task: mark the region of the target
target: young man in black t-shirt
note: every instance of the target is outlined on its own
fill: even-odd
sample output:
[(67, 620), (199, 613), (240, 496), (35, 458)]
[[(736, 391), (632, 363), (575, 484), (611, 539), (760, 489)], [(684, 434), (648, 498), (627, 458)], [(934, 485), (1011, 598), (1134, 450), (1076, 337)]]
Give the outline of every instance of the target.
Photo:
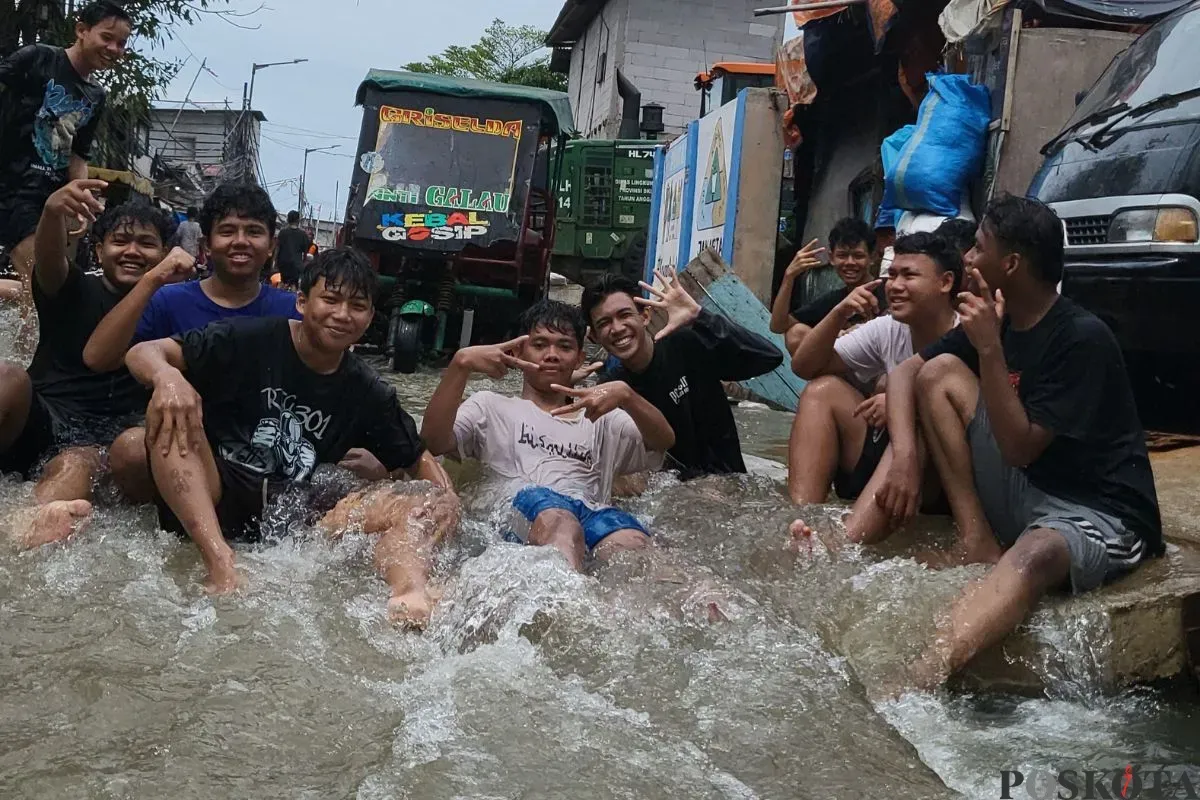
[[(822, 251), (814, 241), (799, 251), (788, 268), (772, 305), (771, 331), (784, 335), (788, 353), (794, 354), (805, 335), (823, 319), (856, 288), (872, 280), (872, 258), (876, 240), (874, 232), (864, 221), (851, 217), (840, 219), (831, 230), (828, 238), (829, 264), (823, 267), (817, 257)], [(820, 272), (833, 272), (843, 285), (813, 296), (807, 293), (797, 294), (795, 282)], [(882, 307), (887, 301), (883, 288), (879, 287), (875, 294)], [(828, 285), (828, 279), (811, 281), (818, 288)], [(866, 320), (855, 317), (845, 324), (852, 325)]]
[[(624, 381), (663, 413), (676, 433), (675, 445), (668, 451), (667, 466), (678, 469), (684, 479), (707, 474), (740, 473), (746, 472), (734, 417), (721, 381), (741, 381), (771, 372), (783, 363), (783, 354), (774, 343), (702, 308), (688, 295), (673, 274), (656, 273), (665, 286), (663, 292), (643, 284), (655, 299), (643, 299), (638, 284), (623, 276), (607, 275), (584, 292), (581, 304), (595, 340), (621, 363), (606, 379)], [(650, 308), (659, 308), (667, 313), (667, 325), (654, 337), (648, 330)]]
[(91, 78), (97, 72), (111, 68), (123, 58), (131, 31), (131, 17), (113, 2), (93, 2), (80, 10), (75, 29), (76, 42), (66, 49), (40, 44), (27, 46), (0, 62), (0, 245), (10, 249), (14, 266), (23, 279), (29, 279), (33, 246), (32, 237), (45, 202), (51, 194), (70, 181), (87, 178), (87, 163), (106, 98), (105, 89)]
[(290, 211), (287, 217), (287, 226), (281, 230), (277, 238), (274, 266), (276, 271), (280, 274), (280, 284), (285, 287), (294, 287), (297, 283), (312, 241), (311, 236), (299, 227), (300, 215), (298, 211)]
[(0, 472), (17, 472), (27, 479), (41, 476), (34, 493), (38, 506), (29, 514), (21, 513), (12, 526), (19, 542), (30, 547), (65, 538), (87, 521), (91, 511), (92, 482), (100, 467), (100, 447), (107, 447), (121, 430), (137, 422), (145, 408), (147, 395), (124, 368), (104, 373), (91, 372), (83, 362), (82, 349), (100, 320), (129, 292), (145, 272), (163, 260), (175, 226), (167, 214), (146, 204), (129, 203), (105, 211), (91, 228), (102, 276), (85, 275), (68, 255), (68, 227), (75, 227), (80, 219), (92, 219), (102, 208), (93, 193), (106, 187), (103, 181), (79, 180), (57, 191), (46, 201), (37, 232), (32, 287), (40, 328), (38, 348), (27, 371), (9, 362), (0, 362)]
[(918, 415), (960, 532), (954, 560), (995, 564), (980, 585), (969, 588), (911, 674), (920, 686), (931, 687), (966, 665), (976, 654), (1006, 637), (1025, 617), (1044, 593), (1068, 586), (1075, 592), (1085, 592), (1132, 571), (1142, 560), (1163, 552), (1161, 521), (1147, 449), (1121, 352), (1112, 333), (1102, 321), (1056, 292), (1062, 273), (1063, 227), (1052, 211), (1038, 201), (1004, 196), (989, 207), (967, 259), (977, 292), (960, 294), (960, 327), (895, 369), (889, 379), (888, 417), (894, 456), (887, 480), (877, 494), (877, 503), (897, 520), (913, 516), (919, 499), (915, 441)]
[(373, 318), (376, 275), (364, 256), (348, 248), (330, 250), (304, 268), (297, 303), (303, 319), (229, 319), (168, 339), (145, 342), (132, 348), (125, 359), (135, 378), (154, 390), (146, 414), (146, 439), (164, 527), (187, 534), (196, 543), (207, 566), (209, 591), (226, 592), (236, 588), (239, 581), (229, 540), (258, 539), (265, 503), (274, 495), (307, 485), (317, 464), (339, 462), (352, 447), (369, 448), (389, 471), (434, 483), (430, 491), (405, 492), (390, 482), (350, 495), (322, 520), (322, 527), (334, 534), (355, 523), (368, 533), (384, 533), (376, 549), (376, 561), (393, 592), (389, 605), (394, 620), (420, 628), (428, 619), (433, 601), (426, 587), (430, 549), (457, 523), (458, 503), (446, 473), (427, 451), (410, 416), (401, 407), (394, 390), (348, 348), (360, 339)]

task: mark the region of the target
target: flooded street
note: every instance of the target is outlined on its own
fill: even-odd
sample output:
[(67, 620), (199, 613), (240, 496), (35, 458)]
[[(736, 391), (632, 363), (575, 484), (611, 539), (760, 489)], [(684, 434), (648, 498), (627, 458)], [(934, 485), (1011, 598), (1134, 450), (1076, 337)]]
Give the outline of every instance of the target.
[[(0, 547), (0, 797), (7, 798), (600, 798), (996, 798), (1003, 769), (1122, 769), (1128, 763), (1200, 764), (1196, 699), (1178, 686), (1099, 697), (1088, 643), (1103, 629), (1065, 630), (1039, 614), (1030, 626), (1055, 643), (1062, 658), (1040, 667), (1051, 690), (1039, 699), (989, 695), (912, 696), (879, 706), (870, 700), (896, 666), (915, 653), (931, 629), (933, 613), (957, 584), (905, 560), (855, 553), (798, 564), (781, 546), (794, 513), (779, 484), (766, 477), (707, 479), (685, 485), (657, 476), (648, 494), (626, 506), (651, 525), (661, 546), (580, 577), (554, 553), (500, 543), (497, 528), (502, 502), (474, 470), (459, 470), (467, 512), (461, 536), (442, 555), (437, 572), (447, 592), (424, 636), (402, 634), (385, 622), (386, 589), (372, 573), (369, 540), (354, 535), (334, 544), (303, 535), (241, 554), (249, 587), (239, 596), (211, 600), (201, 590), (202, 567), (194, 547), (158, 530), (151, 509), (103, 508), (88, 531), (67, 545), (21, 554)], [(791, 418), (759, 406), (737, 410), (746, 452), (779, 460)], [(421, 412), (438, 374), (393, 377), (408, 410)], [(29, 485), (0, 483), (0, 514), (28, 496)], [(835, 521), (839, 508), (812, 509), (815, 519)]]

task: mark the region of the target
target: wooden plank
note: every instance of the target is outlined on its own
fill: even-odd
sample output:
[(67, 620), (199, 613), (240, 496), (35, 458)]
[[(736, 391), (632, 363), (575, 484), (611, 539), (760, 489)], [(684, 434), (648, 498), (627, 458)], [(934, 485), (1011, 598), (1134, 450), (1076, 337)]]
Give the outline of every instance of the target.
[(724, 316), (739, 325), (773, 342), (784, 357), (783, 365), (771, 373), (740, 383), (753, 397), (789, 411), (795, 411), (806, 382), (791, 372), (790, 361), (783, 337), (770, 331), (770, 314), (763, 304), (733, 273), (718, 255), (706, 250), (701, 252), (679, 276), (684, 289), (706, 309)]

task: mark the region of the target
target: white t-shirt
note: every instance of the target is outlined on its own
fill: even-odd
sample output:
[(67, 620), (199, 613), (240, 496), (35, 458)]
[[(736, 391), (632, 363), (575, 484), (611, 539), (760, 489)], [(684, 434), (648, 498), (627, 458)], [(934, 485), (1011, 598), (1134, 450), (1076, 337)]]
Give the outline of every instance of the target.
[(473, 395), (461, 404), (457, 413), (454, 428), (460, 458), (476, 458), (507, 481), (511, 495), (528, 486), (541, 486), (582, 501), (593, 508), (609, 503), (614, 475), (653, 470), (661, 464), (662, 456), (647, 451), (641, 433), (630, 416), (622, 410), (614, 410), (592, 423), (581, 412), (556, 418), (528, 400), (484, 391)]
[(873, 389), (878, 379), (912, 356), (913, 350), (910, 327), (887, 314), (871, 320), (837, 339), (834, 346), (835, 351), (849, 369), (856, 384)]

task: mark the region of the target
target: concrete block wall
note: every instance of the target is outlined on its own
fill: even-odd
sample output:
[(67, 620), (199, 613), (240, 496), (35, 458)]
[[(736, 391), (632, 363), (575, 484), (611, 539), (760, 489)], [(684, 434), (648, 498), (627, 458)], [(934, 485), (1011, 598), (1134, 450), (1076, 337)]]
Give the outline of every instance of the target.
[[(572, 56), (569, 91), (577, 128), (586, 138), (616, 138), (622, 106), (616, 90), (615, 72), (618, 68), (641, 90), (643, 104), (653, 102), (663, 105), (666, 139), (679, 135), (699, 114), (700, 98), (694, 87), (695, 75), (717, 61), (772, 62), (783, 36), (784, 17), (755, 18), (752, 10), (763, 5), (762, 0), (610, 0), (592, 21), (585, 35), (576, 43)], [(608, 52), (608, 62), (604, 81), (596, 83), (596, 66), (601, 52)]]

